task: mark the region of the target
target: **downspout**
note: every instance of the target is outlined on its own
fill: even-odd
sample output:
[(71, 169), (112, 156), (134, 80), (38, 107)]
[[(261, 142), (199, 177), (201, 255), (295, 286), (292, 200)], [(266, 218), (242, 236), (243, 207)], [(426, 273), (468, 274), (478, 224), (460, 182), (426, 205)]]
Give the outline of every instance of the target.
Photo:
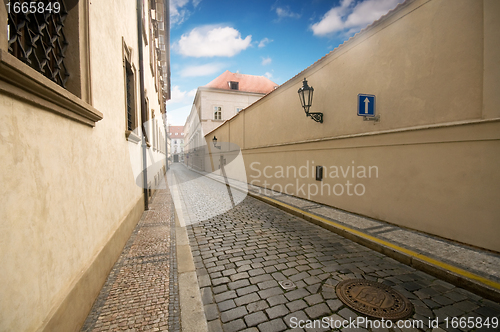
[(137, 10), (138, 42), (139, 64), (140, 95), (141, 103), (141, 116), (142, 138), (143, 166), (143, 176), (144, 198), (144, 202), (145, 210), (149, 210), (148, 203), (149, 194), (148, 196), (147, 170), (147, 152), (145, 123), (146, 115), (146, 110), (144, 90), (144, 81), (143, 48), (143, 41), (142, 37), (143, 33), (142, 28), (142, 0), (137, 0)]
[[(169, 52), (170, 48), (170, 40), (169, 36), (170, 26), (170, 9), (169, 11), (170, 1), (166, 0), (164, 2), (164, 20), (165, 42), (165, 50), (167, 59), (167, 71), (165, 79), (168, 81), (167, 85), (169, 90), (168, 93), (168, 97), (170, 100), (170, 68), (169, 70), (170, 62), (170, 57)], [(166, 148), (166, 160), (167, 170), (169, 170), (168, 151), (168, 131), (166, 101), (165, 99), (165, 132), (166, 136), (165, 140)]]

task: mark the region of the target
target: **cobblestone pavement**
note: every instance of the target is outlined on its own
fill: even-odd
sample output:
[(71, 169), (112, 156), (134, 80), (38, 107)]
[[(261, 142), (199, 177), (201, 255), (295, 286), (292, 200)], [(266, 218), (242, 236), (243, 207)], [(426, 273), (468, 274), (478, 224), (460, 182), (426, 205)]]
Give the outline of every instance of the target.
[[(233, 206), (226, 185), (209, 178), (198, 173), (188, 171), (182, 164), (173, 164), (170, 171), (166, 174), (169, 178), (169, 184), (171, 192), (179, 192), (181, 196), (183, 208), (183, 225), (195, 223), (205, 220), (218, 215), (226, 211), (231, 210)], [(231, 193), (234, 203), (238, 205), (246, 196), (246, 192), (232, 189)]]
[(145, 212), (127, 243), (120, 257), (114, 266), (91, 311), (82, 327), (82, 331), (180, 331), (175, 245), (175, 224), (170, 194), (168, 190), (158, 190), (150, 206), (150, 210)]
[[(292, 330), (299, 321), (320, 320), (326, 317), (335, 321), (357, 319), (358, 314), (344, 305), (336, 296), (335, 287), (342, 279), (361, 278), (377, 281), (390, 286), (408, 298), (414, 305), (415, 311), (411, 318), (420, 326), (403, 330), (459, 331), (451, 326), (453, 317), (472, 317), (483, 322), (488, 318), (490, 322), (500, 316), (500, 305), (414, 269), (385, 256), (248, 196), (244, 201), (228, 212), (199, 223), (187, 226), (207, 321), (210, 331), (256, 331), (267, 332)], [(297, 287), (286, 291), (277, 282), (290, 279)], [(329, 331), (329, 328), (309, 328), (305, 326), (292, 331)], [(389, 329), (367, 328), (372, 331), (401, 331), (395, 326)], [(430, 328), (429, 319), (436, 319), (440, 328)], [(176, 169), (183, 177), (190, 176), (188, 170)], [(489, 330), (474, 324), (474, 328), (461, 330)], [(184, 198), (194, 193), (182, 192)], [(342, 330), (346, 331), (353, 330), (352, 325)], [(367, 329), (355, 328), (356, 332)]]

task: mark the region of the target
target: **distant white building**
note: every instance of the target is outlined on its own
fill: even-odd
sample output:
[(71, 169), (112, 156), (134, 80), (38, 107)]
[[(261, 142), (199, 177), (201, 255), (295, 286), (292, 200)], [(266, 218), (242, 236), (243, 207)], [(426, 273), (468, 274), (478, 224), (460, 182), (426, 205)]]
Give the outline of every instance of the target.
[(186, 152), (195, 149), (204, 144), (204, 135), (213, 130), (232, 117), (240, 111), (261, 98), (279, 86), (264, 76), (254, 76), (226, 71), (206, 85), (198, 88), (193, 104), (191, 112), (185, 124), (185, 138)]
[(169, 126), (170, 151), (171, 162), (183, 162), (184, 158), (184, 126)]

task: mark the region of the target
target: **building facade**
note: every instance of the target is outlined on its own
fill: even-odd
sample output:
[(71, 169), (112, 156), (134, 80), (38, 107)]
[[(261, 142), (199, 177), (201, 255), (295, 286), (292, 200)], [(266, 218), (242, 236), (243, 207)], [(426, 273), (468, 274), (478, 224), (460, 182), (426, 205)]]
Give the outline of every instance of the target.
[(171, 162), (184, 162), (184, 126), (169, 126), (170, 149), (171, 153)]
[(125, 1), (118, 6), (114, 2), (81, 0), (64, 2), (60, 0), (61, 10), (48, 15), (7, 13), (7, 6), (0, 6), (0, 19), (9, 27), (0, 34), (0, 151), (2, 158), (0, 173), (0, 254), (2, 265), (0, 280), (0, 331), (79, 331), (108, 274), (144, 210), (150, 196), (161, 180), (165, 169), (166, 135), (165, 102), (170, 95), (168, 1), (158, 0)]
[[(500, 194), (500, 93), (500, 1), (436, 0), (408, 0), (281, 86), (205, 136), (208, 145), (215, 135), (220, 141), (235, 143), (242, 149), (248, 181), (258, 188), (266, 188), (307, 199), (337, 208), (500, 253), (499, 231), (500, 205), (496, 203)], [(323, 124), (306, 116), (297, 95), (305, 77), (314, 90), (311, 112), (323, 113)], [(364, 121), (361, 94), (374, 95), (375, 111), (380, 121)], [(323, 166), (323, 179), (316, 180), (316, 166)], [(394, 233), (386, 235), (405, 242)]]
[(278, 87), (278, 85), (265, 77), (235, 73), (226, 71), (206, 85), (198, 88), (195, 97), (191, 111), (186, 121), (185, 127), (185, 139), (186, 151), (192, 152), (204, 145), (204, 134), (210, 132), (241, 111)]

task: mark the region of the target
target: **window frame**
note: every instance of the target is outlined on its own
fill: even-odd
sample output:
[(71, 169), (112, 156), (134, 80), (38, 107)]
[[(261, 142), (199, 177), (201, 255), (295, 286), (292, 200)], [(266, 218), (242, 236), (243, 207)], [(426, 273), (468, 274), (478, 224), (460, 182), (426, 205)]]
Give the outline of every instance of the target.
[[(89, 126), (94, 127), (97, 122), (103, 119), (103, 114), (92, 106), (90, 67), (89, 26), (89, 5), (88, 0), (82, 0), (73, 8), (69, 12), (65, 24), (68, 29), (66, 35), (73, 47), (72, 54), (67, 57), (74, 60), (66, 64), (75, 78), (65, 89), (8, 52), (8, 42), (7, 29), (1, 34), (0, 41), (0, 92), (40, 107), (45, 110)], [(7, 15), (6, 6), (0, 6), (0, 20), (7, 23)]]
[[(222, 120), (222, 106), (213, 106), (213, 120), (220, 121)], [(217, 114), (219, 115), (217, 119)]]
[(235, 81), (230, 81), (228, 82), (230, 90), (234, 90), (238, 91), (239, 89), (239, 82)]
[[(138, 117), (137, 110), (138, 112), (137, 101), (137, 71), (132, 60), (132, 55), (133, 51), (132, 48), (128, 47), (123, 37), (122, 38), (123, 63), (124, 73), (124, 94), (125, 116), (125, 137), (130, 141), (137, 143), (141, 141), (141, 139), (138, 134)], [(130, 104), (132, 107), (131, 114), (131, 126), (129, 129), (128, 120), (129, 113), (128, 104), (128, 95), (129, 93), (128, 88), (132, 91)], [(127, 84), (129, 80), (132, 80), (131, 84)]]

